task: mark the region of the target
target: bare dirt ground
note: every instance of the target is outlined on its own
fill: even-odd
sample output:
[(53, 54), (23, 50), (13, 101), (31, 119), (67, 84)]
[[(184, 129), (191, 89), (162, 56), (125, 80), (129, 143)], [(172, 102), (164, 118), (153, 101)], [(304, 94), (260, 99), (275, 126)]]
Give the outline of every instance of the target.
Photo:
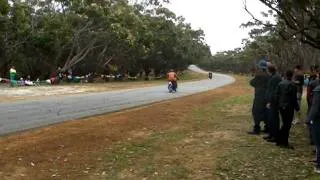
[(38, 99), (40, 98), (54, 96), (58, 96), (76, 94), (84, 93), (97, 92), (112, 91), (116, 90), (131, 89), (142, 87), (147, 87), (159, 84), (164, 82), (158, 81), (154, 81), (146, 82), (141, 81), (137, 82), (130, 82), (108, 83), (82, 84), (74, 85), (55, 85), (51, 86), (29, 87), (18, 87), (14, 88), (6, 87), (2, 87), (0, 93), (0, 103), (6, 102), (10, 102), (22, 100)]
[[(95, 84), (83, 84), (57, 85), (33, 87), (17, 87), (13, 88), (6, 86), (0, 86), (0, 103), (17, 101), (35, 99), (39, 99), (44, 97), (57, 96), (85, 93), (97, 92), (114, 91), (119, 90), (140, 88), (144, 87), (148, 87), (162, 84), (166, 84), (165, 79), (161, 80), (156, 80), (146, 81), (138, 80), (140, 81), (120, 82), (94, 83)], [(193, 72), (188, 70), (183, 73), (181, 77), (181, 82), (193, 81), (207, 78), (207, 74), (201, 74)]]
[[(220, 151), (224, 151), (227, 146), (223, 148), (214, 147), (215, 151), (203, 151), (203, 146), (207, 147), (211, 140), (227, 139), (234, 136), (227, 129), (221, 130), (217, 127), (203, 125), (204, 128), (218, 129), (209, 133), (204, 132), (198, 127), (190, 127), (189, 125), (197, 122), (197, 116), (194, 116), (194, 112), (208, 106), (213, 102), (218, 102), (224, 99), (252, 92), (244, 84), (248, 82), (243, 78), (238, 78), (236, 83), (223, 88), (196, 95), (167, 102), (160, 103), (149, 106), (116, 113), (72, 121), (58, 125), (0, 138), (0, 179), (48, 179), (52, 178), (63, 179), (104, 179), (108, 178), (123, 179), (147, 179), (143, 173), (136, 177), (134, 172), (142, 169), (147, 172), (152, 171), (151, 178), (161, 172), (153, 171), (153, 166), (136, 165), (138, 170), (127, 168), (125, 166), (148, 157), (155, 158), (149, 162), (161, 160), (160, 166), (171, 169), (169, 161), (175, 161), (175, 158), (182, 158), (189, 155), (195, 162), (184, 162), (191, 164), (195, 169), (199, 168), (199, 172), (194, 172), (187, 177), (194, 179), (201, 179), (211, 177), (212, 173), (203, 169), (203, 165), (215, 166), (213, 161)], [(152, 155), (147, 153), (151, 142), (160, 143), (166, 151)], [(180, 134), (175, 134), (176, 131), (185, 131), (186, 129), (191, 130), (192, 134), (177, 144), (167, 143), (174, 140), (179, 140)], [(168, 177), (176, 177), (183, 176), (185, 169), (176, 166), (177, 171), (169, 171)], [(179, 156), (173, 157), (168, 155), (178, 149), (174, 146), (186, 148), (182, 154), (178, 152)], [(195, 145), (199, 148), (187, 147), (196, 141), (200, 136), (208, 140)], [(130, 159), (130, 157), (139, 153), (144, 158)], [(150, 143), (133, 145), (137, 142), (146, 141)], [(171, 141), (161, 143), (167, 137)], [(117, 167), (122, 170), (117, 174)]]

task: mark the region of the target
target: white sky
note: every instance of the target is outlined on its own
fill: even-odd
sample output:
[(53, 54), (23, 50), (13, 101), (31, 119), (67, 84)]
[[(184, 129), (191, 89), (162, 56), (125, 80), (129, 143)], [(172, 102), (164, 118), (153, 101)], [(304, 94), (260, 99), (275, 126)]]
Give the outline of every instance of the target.
[[(171, 2), (168, 6), (168, 8), (180, 16), (181, 15), (186, 18), (186, 22), (191, 24), (194, 29), (198, 29), (200, 28), (204, 30), (206, 35), (206, 41), (210, 46), (213, 53), (226, 50), (230, 50), (241, 46), (242, 39), (247, 38), (248, 36), (248, 30), (240, 28), (240, 25), (245, 22), (252, 20), (252, 19), (243, 8), (243, 0), (171, 0)], [(257, 0), (247, 0), (248, 7), (250, 11), (256, 15), (257, 17), (261, 17), (259, 12), (268, 10), (264, 5)]]

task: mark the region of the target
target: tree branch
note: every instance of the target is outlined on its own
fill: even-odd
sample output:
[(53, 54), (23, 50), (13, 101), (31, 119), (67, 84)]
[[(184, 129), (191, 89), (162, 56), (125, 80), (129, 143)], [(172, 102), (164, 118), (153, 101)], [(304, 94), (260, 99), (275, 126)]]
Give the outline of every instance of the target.
[(248, 9), (247, 4), (247, 0), (244, 0), (243, 3), (245, 11), (251, 16), (253, 20), (254, 20), (258, 23), (267, 27), (274, 27), (277, 26), (273, 24), (269, 24), (265, 23), (262, 21), (256, 18)]

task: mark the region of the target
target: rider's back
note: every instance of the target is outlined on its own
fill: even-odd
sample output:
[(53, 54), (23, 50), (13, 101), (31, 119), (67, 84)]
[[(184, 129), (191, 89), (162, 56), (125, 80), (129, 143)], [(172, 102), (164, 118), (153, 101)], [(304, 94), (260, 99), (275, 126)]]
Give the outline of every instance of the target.
[(176, 81), (177, 80), (176, 76), (177, 77), (175, 72), (169, 72), (168, 75), (168, 80), (171, 81)]

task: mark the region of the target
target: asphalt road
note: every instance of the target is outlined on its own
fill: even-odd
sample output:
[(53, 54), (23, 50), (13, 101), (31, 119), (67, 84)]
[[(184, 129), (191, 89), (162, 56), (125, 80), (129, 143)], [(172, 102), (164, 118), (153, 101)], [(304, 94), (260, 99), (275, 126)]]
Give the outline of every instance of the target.
[[(51, 125), (69, 120), (85, 117), (117, 111), (125, 109), (171, 99), (190, 95), (214, 89), (235, 82), (234, 78), (226, 75), (218, 74), (213, 74), (213, 79), (186, 83), (182, 83), (178, 85), (178, 92), (174, 94), (168, 94), (166, 81), (162, 86), (158, 86), (143, 88), (128, 90), (124, 90), (109, 92), (92, 93), (86, 94), (69, 95), (55, 98), (52, 97), (39, 100), (25, 101), (10, 103), (6, 103), (0, 104), (0, 135), (4, 135), (34, 128)], [(208, 73), (194, 66), (190, 66), (191, 70), (201, 73)]]

